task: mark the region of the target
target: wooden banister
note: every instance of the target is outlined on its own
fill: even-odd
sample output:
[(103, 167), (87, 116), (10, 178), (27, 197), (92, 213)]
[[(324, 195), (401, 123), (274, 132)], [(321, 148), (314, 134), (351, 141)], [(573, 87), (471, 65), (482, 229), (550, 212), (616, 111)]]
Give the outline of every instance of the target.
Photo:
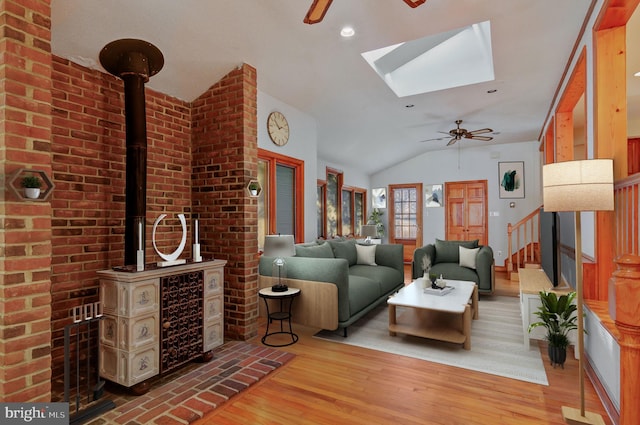
[(638, 424), (638, 415), (637, 402), (640, 397), (640, 386), (637, 381), (636, 371), (640, 368), (640, 316), (638, 315), (640, 291), (640, 256), (625, 254), (616, 260), (618, 268), (613, 274), (614, 282), (613, 287), (615, 295), (615, 304), (613, 308), (616, 326), (622, 336), (619, 340), (620, 352), (620, 425)]
[(616, 257), (626, 254), (639, 254), (639, 219), (640, 200), (639, 196), (640, 178), (640, 174), (635, 174), (626, 178), (617, 181), (614, 186), (615, 208), (616, 236)]
[[(513, 225), (509, 222), (507, 226), (508, 238), (508, 246), (506, 262), (505, 263), (509, 279), (512, 272), (522, 265), (528, 263), (532, 263), (536, 261), (536, 245), (539, 245), (540, 235), (540, 206)], [(515, 263), (519, 267), (514, 267), (513, 258), (515, 254), (516, 259)], [(515, 232), (515, 247), (513, 242)]]

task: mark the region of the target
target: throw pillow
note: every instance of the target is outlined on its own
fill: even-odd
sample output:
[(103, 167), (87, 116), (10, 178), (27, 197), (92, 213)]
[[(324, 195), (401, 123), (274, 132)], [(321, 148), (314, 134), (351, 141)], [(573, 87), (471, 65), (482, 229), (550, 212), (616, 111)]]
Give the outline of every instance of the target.
[(459, 249), (459, 265), (467, 268), (476, 269), (476, 256), (480, 248), (475, 248), (471, 249), (460, 246)]
[(435, 246), (435, 263), (459, 263), (459, 246), (462, 246), (466, 248), (474, 248), (478, 247), (478, 240), (468, 241), (464, 241), (444, 240), (436, 239)]
[(376, 266), (377, 265), (375, 262), (376, 245), (360, 245), (356, 245), (357, 257), (357, 264)]
[(347, 240), (343, 241), (333, 240), (328, 240), (327, 243), (331, 246), (335, 258), (342, 258), (347, 260), (350, 266), (357, 264), (357, 254), (355, 246), (356, 245), (355, 240)]
[(322, 244), (316, 245), (295, 245), (296, 256), (299, 257), (325, 258), (334, 258), (333, 251), (328, 243), (324, 242)]

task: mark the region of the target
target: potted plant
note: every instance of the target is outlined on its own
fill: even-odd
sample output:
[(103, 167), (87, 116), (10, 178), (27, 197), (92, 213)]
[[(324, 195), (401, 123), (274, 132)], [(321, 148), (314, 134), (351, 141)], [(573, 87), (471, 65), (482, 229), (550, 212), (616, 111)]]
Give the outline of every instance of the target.
[(248, 188), (249, 191), (251, 196), (256, 197), (259, 195), (261, 187), (260, 186), (259, 182), (255, 180), (254, 180), (249, 183)]
[(32, 199), (37, 199), (40, 195), (40, 188), (43, 182), (35, 175), (27, 175), (21, 180), (21, 185), (24, 189), (25, 197)]
[(566, 359), (566, 349), (569, 344), (569, 332), (577, 329), (577, 317), (576, 313), (577, 307), (573, 302), (576, 296), (576, 292), (571, 292), (558, 297), (554, 292), (541, 291), (539, 295), (542, 304), (534, 314), (541, 320), (530, 325), (527, 331), (531, 332), (535, 328), (542, 325), (547, 331), (545, 338), (548, 343), (548, 353), (552, 366), (560, 365), (562, 368)]
[(369, 217), (369, 222), (377, 226), (377, 230), (378, 235), (381, 239), (384, 235), (385, 229), (381, 218), (384, 213), (384, 212), (379, 210), (378, 208), (374, 208), (370, 216)]

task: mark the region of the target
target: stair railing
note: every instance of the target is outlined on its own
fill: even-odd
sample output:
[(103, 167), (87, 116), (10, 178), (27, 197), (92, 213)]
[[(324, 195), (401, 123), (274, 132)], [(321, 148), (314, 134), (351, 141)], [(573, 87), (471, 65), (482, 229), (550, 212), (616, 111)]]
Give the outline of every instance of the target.
[(639, 244), (640, 232), (639, 228), (640, 202), (639, 194), (640, 180), (640, 172), (633, 175), (615, 182), (614, 191), (616, 223), (616, 256), (620, 256), (623, 254), (639, 255)]
[(514, 271), (514, 265), (513, 256), (517, 257), (515, 263), (518, 265), (526, 263), (530, 263), (535, 261), (535, 245), (539, 244), (540, 236), (540, 206), (533, 211), (514, 225), (508, 222), (508, 248), (506, 262), (507, 273), (509, 278)]

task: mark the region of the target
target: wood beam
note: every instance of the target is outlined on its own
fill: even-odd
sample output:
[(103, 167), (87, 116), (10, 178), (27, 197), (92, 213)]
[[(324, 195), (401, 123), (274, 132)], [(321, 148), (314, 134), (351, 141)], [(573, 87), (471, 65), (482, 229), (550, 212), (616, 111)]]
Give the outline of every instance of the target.
[(322, 21), (328, 9), (332, 2), (332, 0), (314, 0), (307, 13), (303, 21), (304, 23), (309, 24), (314, 24)]

